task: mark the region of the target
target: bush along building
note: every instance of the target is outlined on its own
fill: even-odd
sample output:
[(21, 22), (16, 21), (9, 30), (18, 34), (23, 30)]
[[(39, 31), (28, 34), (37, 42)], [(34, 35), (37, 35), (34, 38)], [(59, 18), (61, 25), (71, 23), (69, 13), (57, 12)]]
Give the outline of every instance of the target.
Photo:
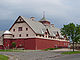
[(16, 48), (20, 48), (27, 49), (37, 50), (51, 48), (64, 48), (68, 47), (69, 43), (70, 43), (68, 39), (67, 40), (66, 36), (62, 36), (60, 32), (60, 29), (56, 28), (53, 23), (52, 25), (50, 22), (51, 21), (48, 21), (43, 15), (43, 17), (40, 21), (36, 21), (35, 18), (36, 17), (26, 18), (22, 16), (19, 16), (15, 22), (14, 23), (9, 30), (10, 31), (6, 30), (4, 33), (4, 31), (0, 31), (0, 49), (12, 49), (13, 48), (12, 45), (13, 41), (16, 45)]

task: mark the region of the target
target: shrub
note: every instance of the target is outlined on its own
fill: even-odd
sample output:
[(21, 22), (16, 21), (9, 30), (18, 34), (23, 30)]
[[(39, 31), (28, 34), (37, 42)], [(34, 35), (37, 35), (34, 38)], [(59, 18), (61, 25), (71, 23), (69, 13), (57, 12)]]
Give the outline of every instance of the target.
[(16, 48), (14, 47), (16, 47), (16, 43), (14, 42), (12, 42), (12, 47)]

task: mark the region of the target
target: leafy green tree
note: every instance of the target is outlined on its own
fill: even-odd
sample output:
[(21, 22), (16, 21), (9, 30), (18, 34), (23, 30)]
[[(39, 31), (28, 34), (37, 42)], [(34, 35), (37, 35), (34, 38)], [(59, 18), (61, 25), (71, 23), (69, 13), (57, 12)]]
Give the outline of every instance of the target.
[(64, 25), (64, 26), (65, 27), (61, 28), (61, 32), (62, 34), (67, 36), (71, 41), (72, 39), (73, 45), (73, 52), (74, 50), (74, 43), (78, 43), (80, 40), (80, 25), (77, 24), (76, 26), (74, 23), (69, 23), (68, 25)]
[(14, 42), (12, 42), (12, 47), (15, 48), (16, 47), (16, 43)]

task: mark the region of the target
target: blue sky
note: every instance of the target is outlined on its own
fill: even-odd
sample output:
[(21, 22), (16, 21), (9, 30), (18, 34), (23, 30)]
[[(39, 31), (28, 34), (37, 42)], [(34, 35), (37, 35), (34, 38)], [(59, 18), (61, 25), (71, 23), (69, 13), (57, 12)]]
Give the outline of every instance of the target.
[(46, 18), (50, 21), (51, 21), (51, 23), (55, 24), (56, 27), (61, 28), (64, 24), (68, 24), (68, 23), (72, 22), (76, 24), (80, 24), (80, 0), (0, 0), (0, 30), (6, 30), (10, 28), (10, 27), (14, 22), (17, 18), (19, 16), (24, 16), (28, 18), (32, 17), (32, 16), (36, 18), (36, 20), (40, 20), (42, 17), (43, 11), (45, 11)]

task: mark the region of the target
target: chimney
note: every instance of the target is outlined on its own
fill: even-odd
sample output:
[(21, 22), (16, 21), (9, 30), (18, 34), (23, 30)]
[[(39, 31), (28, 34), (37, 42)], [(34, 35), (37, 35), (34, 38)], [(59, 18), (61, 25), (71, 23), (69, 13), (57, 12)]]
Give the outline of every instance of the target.
[(35, 17), (30, 17), (31, 20), (35, 20)]
[(54, 27), (54, 24), (51, 24), (52, 27)]

